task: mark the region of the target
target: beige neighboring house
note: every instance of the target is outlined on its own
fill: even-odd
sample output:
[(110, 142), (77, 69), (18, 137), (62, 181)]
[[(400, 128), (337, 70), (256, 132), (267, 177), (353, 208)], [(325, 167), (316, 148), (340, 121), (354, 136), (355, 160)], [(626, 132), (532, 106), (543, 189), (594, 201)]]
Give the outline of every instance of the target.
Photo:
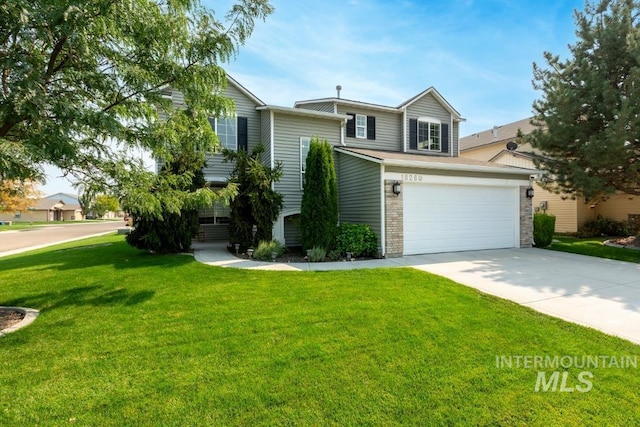
[[(564, 232), (571, 233), (575, 232), (589, 219), (595, 218), (599, 215), (619, 221), (631, 219), (637, 221), (640, 217), (640, 197), (623, 193), (613, 195), (605, 201), (588, 201), (581, 198), (574, 199), (570, 195), (553, 193), (534, 183), (534, 195), (533, 202), (534, 210), (538, 212), (545, 212), (556, 216), (556, 232)], [(530, 122), (530, 118), (525, 119), (460, 138), (460, 156), (472, 159), (481, 160), (503, 165), (534, 169), (535, 165), (530, 154), (533, 150), (530, 144), (517, 145), (516, 138), (519, 130), (525, 135), (531, 133), (535, 128)]]
[(82, 213), (80, 206), (76, 204), (67, 204), (63, 201), (58, 199), (44, 198), (38, 200), (28, 209), (21, 211), (4, 212), (0, 213), (0, 221), (24, 222), (37, 221), (41, 222), (60, 221), (68, 221), (83, 220)]

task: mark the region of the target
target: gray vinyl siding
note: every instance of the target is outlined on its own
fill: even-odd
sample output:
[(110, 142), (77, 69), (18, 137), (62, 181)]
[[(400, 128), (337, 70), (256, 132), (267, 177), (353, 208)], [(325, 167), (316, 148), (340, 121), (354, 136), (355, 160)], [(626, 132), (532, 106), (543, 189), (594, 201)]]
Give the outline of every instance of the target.
[(335, 113), (335, 104), (332, 102), (317, 102), (319, 103), (314, 103), (302, 104), (297, 107), (298, 108), (306, 109), (325, 112), (334, 113)]
[(376, 163), (338, 152), (338, 161), (340, 172), (338, 177), (340, 222), (359, 223), (368, 224), (376, 234), (379, 246), (381, 242), (381, 221), (381, 166)]
[(281, 193), (284, 199), (283, 211), (293, 210), (299, 212), (302, 197), (301, 180), (300, 137), (317, 137), (328, 140), (333, 146), (340, 145), (340, 135), (341, 129), (339, 121), (330, 119), (318, 119), (274, 112), (274, 159), (283, 163), (283, 175), (280, 181), (275, 184), (275, 190)]
[[(237, 116), (242, 117), (247, 117), (248, 145), (248, 150), (251, 151), (261, 140), (261, 119), (260, 114), (256, 109), (256, 104), (233, 85), (229, 83), (225, 91), (225, 96), (230, 97), (234, 102)], [(222, 154), (212, 153), (207, 155), (207, 163), (204, 169), (204, 174), (214, 176), (228, 177), (233, 168), (233, 163), (224, 163)]]
[(299, 214), (298, 215), (285, 217), (284, 222), (284, 229), (285, 245), (288, 247), (297, 246), (301, 246), (302, 244), (301, 232), (299, 228)]
[[(407, 151), (415, 152), (423, 154), (434, 155), (445, 155), (449, 156), (452, 151), (457, 157), (458, 138), (457, 131), (457, 124), (454, 122), (453, 130), (451, 124), (451, 115), (431, 94), (427, 94), (408, 107), (406, 117), (406, 127), (407, 131), (406, 140)], [(409, 120), (425, 116), (432, 117), (438, 119), (444, 124), (449, 125), (449, 152), (445, 153), (438, 153), (421, 151), (409, 150), (409, 131), (410, 127)]]
[(402, 122), (402, 114), (376, 110), (372, 110), (342, 105), (338, 105), (338, 114), (345, 114), (349, 113), (366, 115), (375, 117), (376, 123), (375, 130), (376, 136), (375, 140), (371, 140), (364, 138), (347, 137), (345, 132), (345, 143), (347, 147), (373, 149), (389, 151), (403, 151), (402, 137), (403, 133)]
[(260, 140), (265, 145), (265, 150), (261, 157), (263, 164), (270, 166), (270, 153), (272, 141), (271, 140), (271, 119), (269, 111), (263, 110), (260, 115), (261, 119)]

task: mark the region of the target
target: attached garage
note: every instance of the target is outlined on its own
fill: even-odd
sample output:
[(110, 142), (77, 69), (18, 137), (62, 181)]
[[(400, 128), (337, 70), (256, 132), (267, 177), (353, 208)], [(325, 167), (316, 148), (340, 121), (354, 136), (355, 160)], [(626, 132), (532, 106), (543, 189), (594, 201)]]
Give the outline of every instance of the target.
[(430, 156), (420, 154), (391, 152), (341, 147), (336, 149), (339, 155), (340, 220), (369, 224), (377, 234), (379, 243), (387, 257), (445, 252), (528, 247), (532, 244), (533, 225), (531, 195), (529, 191), (530, 177), (536, 170), (494, 164), (456, 157)]
[(460, 185), (448, 184), (404, 183), (403, 208), (404, 255), (472, 250), (520, 247), (519, 218), (519, 190), (515, 187), (488, 185)]

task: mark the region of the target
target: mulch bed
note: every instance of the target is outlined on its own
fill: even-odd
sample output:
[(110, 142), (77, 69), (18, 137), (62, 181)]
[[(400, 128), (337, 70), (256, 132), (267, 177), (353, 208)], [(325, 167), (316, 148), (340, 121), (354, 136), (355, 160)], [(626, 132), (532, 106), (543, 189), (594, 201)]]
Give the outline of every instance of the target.
[(10, 327), (22, 321), (25, 315), (22, 312), (15, 310), (3, 308), (0, 308), (0, 331)]
[(611, 240), (611, 243), (624, 246), (629, 246), (633, 247), (640, 248), (640, 241), (637, 240), (635, 236), (630, 236), (628, 237), (619, 239)]

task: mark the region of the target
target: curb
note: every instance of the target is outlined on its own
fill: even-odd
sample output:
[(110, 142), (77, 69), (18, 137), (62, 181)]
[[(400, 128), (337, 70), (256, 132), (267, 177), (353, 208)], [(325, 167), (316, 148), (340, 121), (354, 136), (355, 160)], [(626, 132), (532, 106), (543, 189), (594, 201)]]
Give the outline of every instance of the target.
[(16, 331), (29, 325), (35, 321), (39, 314), (39, 310), (29, 308), (17, 307), (0, 307), (0, 309), (18, 311), (24, 314), (24, 318), (20, 322), (5, 329), (0, 331), (0, 337), (5, 335)]

